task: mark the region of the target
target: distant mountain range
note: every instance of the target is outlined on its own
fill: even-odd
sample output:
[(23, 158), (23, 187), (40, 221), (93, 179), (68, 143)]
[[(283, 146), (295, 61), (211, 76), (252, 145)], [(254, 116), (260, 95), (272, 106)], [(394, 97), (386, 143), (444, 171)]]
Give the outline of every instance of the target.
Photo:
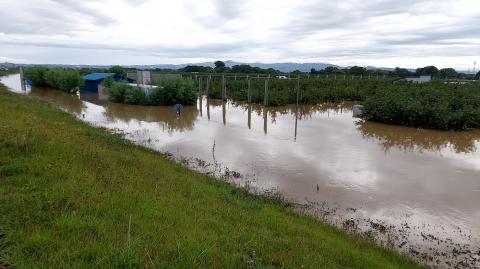
[[(329, 66), (337, 66), (332, 64), (326, 63), (245, 63), (233, 61), (223, 61), (227, 67), (231, 67), (235, 65), (247, 64), (253, 67), (258, 67), (264, 69), (272, 68), (278, 70), (282, 72), (291, 72), (297, 70), (304, 72), (309, 72), (313, 68), (317, 70), (323, 69)], [(140, 65), (130, 66), (132, 67), (148, 69), (150, 68), (173, 69), (178, 69), (182, 68), (186, 66), (203, 66), (214, 67), (214, 62), (204, 62), (202, 63), (176, 64), (169, 64), (147, 65)]]

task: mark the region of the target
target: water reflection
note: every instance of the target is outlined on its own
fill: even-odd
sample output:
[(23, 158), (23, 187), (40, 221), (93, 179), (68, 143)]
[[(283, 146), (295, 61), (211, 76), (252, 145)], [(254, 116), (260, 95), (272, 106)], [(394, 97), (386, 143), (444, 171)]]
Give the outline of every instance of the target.
[(477, 151), (476, 142), (480, 140), (480, 130), (474, 130), (458, 132), (451, 132), (421, 129), (409, 128), (398, 126), (394, 126), (371, 122), (358, 121), (357, 126), (358, 129), (366, 139), (372, 139), (382, 146), (387, 151), (396, 148), (405, 151), (420, 151), (425, 150), (439, 152), (443, 149), (451, 147), (457, 153), (471, 153)]
[(166, 130), (168, 130), (170, 133), (174, 131), (181, 132), (193, 129), (196, 120), (199, 115), (199, 110), (194, 106), (185, 106), (184, 110), (180, 116), (177, 115), (174, 110), (170, 107), (139, 106), (110, 103), (106, 107), (106, 115), (109, 121), (121, 120), (126, 122), (137, 121), (141, 122), (158, 123)]

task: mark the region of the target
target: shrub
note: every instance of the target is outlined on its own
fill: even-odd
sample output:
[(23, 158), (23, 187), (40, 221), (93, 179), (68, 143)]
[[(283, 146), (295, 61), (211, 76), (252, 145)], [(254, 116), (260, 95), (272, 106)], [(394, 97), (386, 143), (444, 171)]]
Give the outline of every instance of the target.
[(125, 92), (128, 88), (132, 87), (125, 83), (112, 83), (110, 87), (105, 87), (106, 92), (110, 101), (118, 103), (123, 103), (125, 99), (124, 96), (125, 96)]
[(38, 66), (40, 67), (35, 67), (29, 68), (25, 71), (25, 75), (27, 79), (31, 80), (34, 86), (47, 87), (60, 90), (71, 93), (76, 92), (76, 89), (83, 84), (83, 79), (77, 71), (75, 70), (59, 68), (49, 68)]
[(158, 87), (147, 91), (135, 86), (130, 86), (125, 83), (113, 83), (110, 87), (106, 87), (107, 94), (109, 95), (109, 100), (113, 102), (144, 105), (171, 105), (179, 103), (185, 105), (191, 105), (196, 103), (197, 97), (196, 87), (193, 81), (189, 79), (179, 78), (167, 78), (160, 80), (156, 83)]
[(147, 105), (149, 104), (149, 101), (144, 91), (138, 87), (134, 86), (130, 86), (125, 89), (124, 96), (124, 103), (130, 104)]
[(367, 96), (364, 105), (364, 110), (363, 117), (368, 120), (414, 127), (449, 130), (461, 130), (480, 127), (480, 90), (477, 84), (467, 85), (446, 85), (440, 82), (417, 85), (407, 83), (393, 86), (377, 90), (374, 94)]
[(156, 84), (158, 88), (152, 90), (150, 94), (150, 100), (151, 104), (156, 105), (173, 105), (179, 103), (184, 105), (188, 105), (195, 104), (197, 97), (197, 88), (194, 83), (192, 79), (178, 78), (165, 78), (157, 81)]

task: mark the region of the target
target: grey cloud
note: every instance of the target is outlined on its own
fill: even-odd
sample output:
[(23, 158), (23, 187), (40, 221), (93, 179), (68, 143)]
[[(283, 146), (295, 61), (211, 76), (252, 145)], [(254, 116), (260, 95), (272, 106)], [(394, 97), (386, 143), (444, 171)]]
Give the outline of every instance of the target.
[[(218, 0), (214, 1), (213, 15), (209, 15), (193, 16), (194, 21), (207, 28), (215, 28), (221, 30), (227, 22), (244, 16), (245, 6), (245, 1), (239, 0), (232, 0), (228, 1)], [(191, 7), (187, 6), (187, 11)]]
[(55, 0), (43, 0), (31, 4), (17, 10), (11, 10), (7, 7), (0, 10), (0, 33), (11, 34), (23, 34), (32, 35), (36, 34), (63, 35), (70, 35), (74, 32), (83, 30), (85, 20), (95, 25), (103, 26), (113, 24), (116, 20), (111, 16), (95, 9), (90, 6), (93, 1)]
[[(108, 11), (95, 9), (92, 4), (99, 1), (87, 0), (83, 1), (65, 0), (36, 0), (21, 10), (9, 10), (9, 7), (0, 10), (0, 34), (6, 32), (9, 36), (0, 40), (0, 45), (5, 44), (21, 47), (32, 47), (95, 50), (107, 50), (142, 56), (172, 58), (233, 58), (239, 55), (247, 57), (254, 52), (258, 55), (274, 55), (279, 58), (300, 59), (322, 58), (337, 59), (369, 59), (406, 56), (423, 57), (471, 56), (480, 54), (480, 13), (461, 14), (452, 14), (451, 7), (456, 3), (452, 0), (407, 0), (403, 1), (383, 0), (351, 0), (337, 1), (317, 0), (301, 2), (291, 9), (281, 23), (269, 32), (266, 40), (256, 40), (236, 28), (248, 17), (248, 2), (239, 0), (229, 1), (214, 0), (212, 9), (208, 14), (192, 12), (193, 5), (183, 7), (194, 22), (204, 27), (206, 31), (221, 33), (231, 37), (236, 42), (224, 42), (220, 40), (205, 40), (203, 44), (184, 46), (180, 44), (167, 46), (143, 45), (101, 44), (91, 40), (80, 40), (75, 43), (68, 41), (59, 41), (49, 37), (55, 35), (73, 35), (81, 31), (90, 31), (86, 27), (90, 24), (101, 26), (109, 26), (116, 23), (116, 19)], [(393, 20), (398, 23), (399, 19), (418, 18), (427, 15), (452, 15), (437, 25), (419, 23), (408, 30), (400, 25), (396, 28), (387, 29), (375, 26)], [(134, 8), (144, 4), (149, 0), (122, 0), (122, 3)], [(307, 48), (302, 44), (307, 41), (312, 43), (312, 49)], [(328, 33), (330, 38), (322, 38), (322, 33)], [(263, 61), (266, 59), (250, 59), (254, 61)], [(228, 24), (234, 20), (239, 20), (234, 24)]]

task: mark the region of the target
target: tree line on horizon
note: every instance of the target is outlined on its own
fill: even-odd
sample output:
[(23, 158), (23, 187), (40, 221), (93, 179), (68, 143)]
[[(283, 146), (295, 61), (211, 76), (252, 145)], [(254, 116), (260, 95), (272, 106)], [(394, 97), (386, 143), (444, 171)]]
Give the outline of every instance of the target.
[[(329, 66), (321, 70), (317, 70), (313, 68), (308, 72), (304, 72), (297, 70), (288, 73), (294, 76), (317, 75), (337, 75), (360, 76), (380, 76), (404, 78), (404, 77), (428, 75), (440, 79), (480, 79), (480, 71), (476, 74), (468, 74), (456, 71), (454, 68), (445, 68), (439, 69), (434, 65), (418, 68), (414, 71), (410, 69), (397, 67), (392, 70), (376, 69), (367, 69), (366, 67), (356, 66), (342, 68), (335, 66)], [(227, 67), (223, 61), (214, 61), (214, 67), (207, 66), (189, 65), (177, 70), (171, 69), (159, 69), (161, 68), (151, 69), (155, 72), (168, 73), (219, 73), (248, 74), (281, 75), (286, 73), (272, 68), (264, 69), (259, 67), (255, 67), (245, 64), (235, 65), (231, 67)], [(113, 73), (126, 78), (127, 72), (133, 72), (137, 70), (116, 65), (108, 68), (93, 69), (89, 68), (83, 68), (79, 70), (80, 75), (84, 75), (95, 72), (104, 72)]]
[[(397, 67), (392, 70), (376, 69), (368, 69), (365, 67), (355, 66), (344, 68), (333, 66), (329, 66), (321, 70), (317, 70), (313, 68), (308, 72), (302, 72), (298, 70), (290, 72), (290, 74), (297, 75), (307, 74), (314, 75), (328, 75), (332, 74), (343, 75), (366, 76), (378, 76), (402, 77), (429, 75), (435, 78), (446, 79), (457, 78), (466, 79), (471, 78), (480, 79), (480, 71), (476, 75), (463, 73), (457, 71), (453, 68), (445, 68), (439, 69), (432, 65), (418, 68), (414, 71), (404, 68)], [(231, 67), (227, 67), (223, 61), (215, 61), (214, 67), (190, 65), (177, 70), (178, 72), (193, 73), (230, 73), (253, 74), (270, 74), (275, 75), (284, 74), (284, 72), (271, 68), (267, 69), (263, 69), (259, 67), (253, 67), (247, 64), (235, 65)]]

